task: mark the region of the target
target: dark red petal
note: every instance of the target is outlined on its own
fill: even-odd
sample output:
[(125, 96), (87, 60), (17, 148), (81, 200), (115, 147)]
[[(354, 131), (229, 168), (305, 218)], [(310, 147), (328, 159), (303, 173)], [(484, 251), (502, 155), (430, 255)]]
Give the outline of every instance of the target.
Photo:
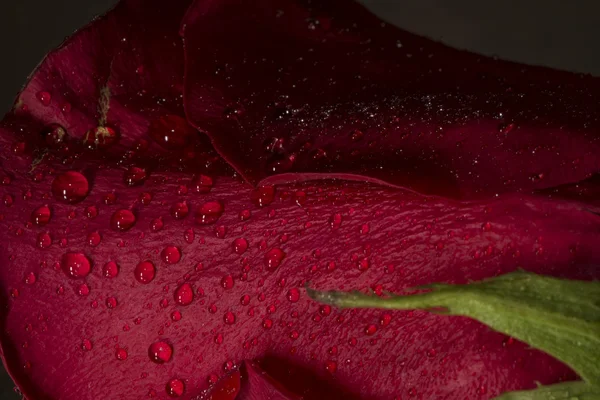
[(183, 24), (186, 56), (185, 105), (190, 122), (208, 132), (217, 150), (253, 185), (270, 175), (285, 172), (328, 172), (357, 174), (430, 193), (462, 198), (547, 188), (584, 179), (600, 169), (598, 133), (600, 129), (599, 107), (600, 79), (496, 60), (442, 46), (381, 22), (356, 3), (340, 0), (313, 2), (305, 0), (197, 1), (190, 9)]
[(298, 400), (302, 398), (289, 392), (276, 381), (267, 374), (256, 364), (249, 362), (244, 362), (245, 381), (242, 390), (239, 394), (238, 400), (261, 400), (265, 399), (274, 400)]

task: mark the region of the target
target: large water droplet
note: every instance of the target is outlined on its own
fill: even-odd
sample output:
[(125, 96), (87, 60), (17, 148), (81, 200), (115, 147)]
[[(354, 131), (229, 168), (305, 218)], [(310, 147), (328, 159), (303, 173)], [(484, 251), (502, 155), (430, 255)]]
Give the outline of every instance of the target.
[(146, 260), (138, 263), (134, 271), (134, 275), (137, 281), (144, 284), (150, 283), (155, 277), (156, 271), (154, 264), (150, 261)]
[(266, 253), (264, 258), (264, 262), (268, 270), (275, 270), (281, 263), (287, 254), (282, 250), (278, 248), (273, 248)]
[(218, 201), (212, 201), (204, 204), (198, 208), (196, 216), (196, 223), (203, 225), (213, 224), (220, 218), (224, 211), (224, 208), (222, 203)]
[(161, 257), (164, 262), (168, 264), (175, 264), (179, 262), (181, 258), (181, 252), (178, 247), (174, 246), (168, 246), (163, 249), (161, 253)]
[(193, 289), (190, 284), (184, 283), (178, 287), (175, 291), (174, 296), (176, 302), (181, 305), (184, 306), (191, 304), (193, 300), (194, 296)]
[(91, 263), (87, 257), (83, 253), (69, 252), (63, 255), (61, 265), (63, 270), (69, 277), (76, 278), (82, 278), (86, 276), (90, 273), (91, 269)]
[(152, 343), (149, 348), (148, 353), (151, 360), (152, 361), (158, 364), (163, 364), (171, 360), (173, 352), (173, 350), (170, 344), (164, 341), (157, 341), (159, 342)]
[(170, 114), (159, 117), (153, 120), (149, 127), (148, 133), (151, 138), (161, 146), (166, 149), (173, 150), (183, 150), (190, 141), (191, 138), (197, 135), (197, 131), (187, 123), (185, 119), (176, 115)]
[(110, 223), (111, 223), (111, 227), (115, 230), (126, 231), (132, 228), (136, 222), (136, 218), (132, 211), (126, 209), (122, 209), (117, 211), (112, 215)]
[(56, 199), (67, 203), (75, 203), (83, 200), (89, 194), (89, 184), (87, 178), (81, 173), (74, 171), (69, 171), (55, 177), (51, 189), (53, 194)]

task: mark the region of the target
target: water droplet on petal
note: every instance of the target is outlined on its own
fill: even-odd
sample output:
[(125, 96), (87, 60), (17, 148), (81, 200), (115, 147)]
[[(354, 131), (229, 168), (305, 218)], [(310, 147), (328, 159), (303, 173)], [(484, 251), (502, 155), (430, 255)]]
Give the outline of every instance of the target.
[(81, 173), (73, 171), (68, 171), (56, 177), (53, 182), (51, 190), (56, 199), (67, 203), (75, 203), (83, 200), (89, 194), (89, 184), (87, 178)]
[(112, 229), (122, 231), (126, 231), (132, 228), (136, 222), (136, 218), (132, 211), (126, 209), (122, 209), (115, 212), (112, 216), (110, 221)]
[(156, 271), (154, 264), (150, 261), (146, 260), (138, 263), (134, 271), (134, 275), (137, 281), (144, 284), (150, 283), (155, 277)]
[(49, 106), (51, 102), (52, 97), (50, 93), (46, 91), (39, 91), (36, 96), (41, 103), (45, 106)]
[(112, 261), (109, 261), (104, 265), (103, 270), (103, 276), (107, 278), (113, 278), (117, 276), (118, 274), (119, 268), (116, 262)]
[(115, 353), (115, 356), (117, 360), (123, 361), (127, 359), (128, 357), (128, 353), (126, 349), (122, 348), (118, 348)]
[(238, 238), (233, 241), (233, 248), (235, 253), (238, 254), (242, 254), (247, 250), (248, 246), (248, 241), (244, 238)]
[(158, 364), (163, 364), (171, 360), (173, 352), (173, 350), (170, 344), (164, 341), (157, 341), (159, 342), (152, 343), (149, 348), (148, 353), (151, 360), (152, 361)]
[(226, 275), (228, 276), (223, 277), (221, 281), (221, 286), (225, 289), (229, 289), (233, 288), (234, 284), (234, 280), (232, 276), (230, 275)]
[(274, 186), (262, 186), (255, 189), (251, 192), (251, 200), (256, 206), (260, 207), (264, 207), (270, 204), (274, 201), (275, 195), (275, 190)]
[(52, 240), (50, 235), (46, 232), (43, 232), (38, 234), (37, 239), (37, 245), (38, 247), (43, 249), (48, 247), (52, 244)]
[(116, 298), (114, 297), (110, 297), (106, 299), (106, 304), (107, 308), (112, 309), (116, 308), (116, 307), (118, 304), (118, 302)]
[(150, 228), (152, 232), (157, 232), (163, 229), (164, 225), (164, 223), (162, 217), (158, 217), (158, 218), (153, 219), (150, 224)]
[(275, 270), (281, 263), (287, 254), (282, 250), (278, 248), (275, 248), (270, 250), (266, 253), (264, 258), (264, 262), (268, 270)]
[(234, 324), (236, 321), (236, 317), (234, 313), (232, 312), (227, 312), (224, 316), (224, 322), (229, 325)]
[(85, 339), (82, 341), (81, 348), (84, 351), (91, 351), (93, 347), (92, 343), (89, 339)]
[(181, 251), (175, 246), (168, 246), (163, 249), (161, 253), (161, 257), (164, 262), (168, 264), (175, 264), (179, 262), (181, 258)]
[(85, 214), (87, 218), (91, 219), (95, 218), (98, 214), (98, 210), (96, 206), (90, 206), (85, 209)]
[(174, 204), (173, 205), (170, 210), (171, 216), (176, 219), (182, 219), (186, 218), (189, 212), (189, 208), (186, 202), (182, 202), (178, 202)]
[(196, 215), (196, 223), (203, 225), (213, 224), (220, 218), (224, 211), (223, 203), (216, 201), (212, 201), (204, 204), (198, 208)]
[(190, 284), (184, 283), (177, 288), (174, 294), (175, 301), (179, 304), (183, 306), (188, 305), (192, 303), (194, 297), (194, 293), (192, 288)]
[(192, 183), (192, 188), (198, 193), (209, 193), (213, 185), (213, 180), (211, 177), (204, 175), (199, 175)]
[(142, 185), (147, 178), (147, 171), (143, 168), (132, 166), (125, 171), (124, 176), (124, 181), (126, 185), (131, 187), (136, 186)]
[(27, 274), (24, 279), (24, 282), (29, 285), (33, 285), (37, 280), (35, 273), (31, 272)]
[(86, 276), (90, 273), (91, 269), (91, 264), (88, 258), (82, 253), (69, 252), (63, 255), (61, 265), (63, 270), (68, 277), (75, 278), (82, 278)]
[(166, 390), (167, 394), (171, 397), (180, 397), (184, 394), (185, 390), (185, 385), (183, 381), (179, 379), (173, 379), (168, 382), (166, 386)]
[(99, 245), (101, 241), (101, 235), (97, 232), (93, 232), (87, 235), (87, 242), (89, 246), (95, 247)]
[(300, 297), (300, 292), (297, 288), (293, 288), (289, 290), (287, 294), (287, 299), (291, 302), (293, 303), (298, 301)]
[(331, 226), (333, 229), (337, 229), (341, 226), (342, 220), (343, 219), (341, 214), (337, 213), (339, 214), (334, 214), (334, 215), (330, 217), (329, 222)]
[(171, 319), (176, 322), (181, 320), (182, 316), (181, 312), (177, 311), (173, 311), (171, 315)]

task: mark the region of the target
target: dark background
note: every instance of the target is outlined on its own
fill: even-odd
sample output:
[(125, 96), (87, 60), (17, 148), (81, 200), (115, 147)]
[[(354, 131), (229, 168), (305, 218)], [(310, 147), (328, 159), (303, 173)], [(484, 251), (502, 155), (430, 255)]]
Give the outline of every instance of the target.
[[(505, 0), (501, 1), (471, 0), (360, 0), (382, 18), (404, 29), (442, 41), (452, 46), (511, 60), (600, 75), (600, 1), (596, 0)], [(76, 29), (110, 8), (117, 0), (20, 0), (14, 1), (0, 0), (0, 47), (3, 51), (0, 57), (0, 116), (6, 112), (29, 74), (48, 51), (57, 46)], [(18, 399), (13, 390), (13, 385), (0, 366), (0, 399)]]

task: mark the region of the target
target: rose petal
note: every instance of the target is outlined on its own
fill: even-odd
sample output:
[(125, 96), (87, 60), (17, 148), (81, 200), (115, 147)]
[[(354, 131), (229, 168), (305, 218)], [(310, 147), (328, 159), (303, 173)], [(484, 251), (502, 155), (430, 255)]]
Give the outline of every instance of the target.
[[(600, 219), (594, 212), (595, 198), (570, 198), (574, 182), (587, 177), (597, 159), (592, 135), (568, 129), (567, 148), (554, 158), (545, 183), (517, 184), (507, 191), (559, 186), (561, 201), (538, 195), (503, 194), (496, 198), (461, 203), (375, 183), (379, 178), (395, 184), (411, 183), (388, 178), (401, 175), (402, 167), (383, 162), (383, 175), (376, 174), (365, 158), (358, 169), (340, 167), (305, 169), (306, 173), (268, 178), (278, 186), (254, 188), (238, 180), (215, 156), (203, 137), (184, 123), (180, 101), (181, 52), (175, 35), (185, 7), (129, 0), (76, 35), (43, 62), (25, 88), (14, 111), (0, 125), (2, 153), (0, 221), (0, 279), (4, 300), (1, 342), (5, 366), (27, 398), (94, 399), (102, 398), (129, 399), (174, 396), (190, 399), (229, 384), (243, 360), (260, 359), (260, 368), (290, 391), (308, 399), (333, 398), (341, 393), (346, 398), (442, 397), (451, 399), (490, 398), (505, 391), (576, 378), (563, 364), (472, 321), (417, 312), (343, 311), (324, 308), (306, 298), (303, 287), (309, 281), (320, 287), (400, 292), (412, 286), (434, 282), (466, 282), (522, 268), (541, 273), (581, 279), (598, 279)], [(419, 189), (472, 196), (499, 187), (494, 174), (524, 172), (545, 162), (530, 152), (520, 154), (506, 170), (482, 168), (480, 175), (464, 175), (443, 188), (428, 171)], [(194, 33), (204, 6), (208, 14), (215, 50), (228, 51), (215, 32), (236, 33), (218, 2), (200, 2), (187, 13)], [(299, 26), (304, 8), (282, 3), (285, 21), (296, 30), (299, 50), (307, 39)], [(270, 13), (269, 2), (262, 9), (230, 8), (249, 39), (271, 26), (267, 24), (248, 29), (246, 11)], [(567, 123), (596, 125), (579, 114), (588, 99), (582, 91), (565, 116)], [(232, 129), (229, 141), (239, 143), (262, 163), (265, 158), (254, 151), (257, 140)], [(242, 388), (257, 396), (282, 389), (251, 377)], [(380, 82), (363, 90), (372, 107), (380, 100), (379, 89), (389, 76), (382, 73)], [(238, 169), (246, 156), (223, 151), (211, 126), (209, 132), (219, 151)], [(351, 97), (340, 98), (339, 118), (354, 119)], [(337, 94), (315, 92), (314, 109), (322, 111)], [(186, 84), (213, 82), (188, 64)], [(198, 103), (192, 87), (187, 94), (187, 111), (195, 122)], [(576, 168), (554, 169), (570, 153), (581, 156)], [(189, 62), (200, 62), (189, 40), (199, 38), (184, 29)], [(414, 80), (404, 90), (433, 90), (428, 81)], [(267, 85), (256, 100), (257, 110), (269, 93), (274, 96), (283, 93)], [(542, 140), (545, 129), (529, 131), (525, 146)], [(97, 126), (101, 129), (89, 152), (85, 134)], [(361, 10), (350, 5), (340, 16), (342, 25)], [(340, 83), (356, 71), (340, 63)], [(350, 136), (334, 136), (333, 144), (354, 143)], [(57, 101), (68, 100), (72, 108), (63, 116)], [(252, 108), (238, 118), (262, 119)], [(431, 149), (426, 140), (412, 144), (426, 153)], [(519, 76), (517, 68), (498, 63), (511, 76)], [(373, 17), (363, 16), (365, 26), (380, 24)], [(404, 34), (416, 46), (430, 42)], [(536, 85), (553, 73), (541, 69)], [(315, 50), (321, 46), (322, 33), (315, 33)], [(452, 145), (452, 159), (465, 154)], [(355, 40), (347, 42), (348, 51), (361, 45)], [(223, 112), (222, 100), (211, 99), (215, 107)], [(584, 182), (593, 190), (597, 186), (592, 177)], [(249, 58), (263, 51), (248, 47)], [(560, 74), (567, 86), (575, 77)], [(488, 162), (506, 159), (498, 152)], [(496, 62), (484, 61), (485, 68), (495, 68)], [(442, 54), (454, 52), (433, 44)], [(118, 134), (110, 143), (109, 127)], [(428, 64), (421, 58), (412, 67)], [(580, 78), (592, 87), (596, 81)], [(438, 164), (431, 171), (443, 173)]]
[(599, 170), (597, 133), (600, 127), (598, 107), (600, 79), (495, 60), (450, 48), (416, 36), (381, 22), (356, 3), (340, 0), (313, 2), (300, 0), (244, 2), (246, 1), (197, 1), (190, 9), (183, 24), (186, 56), (185, 108), (192, 123), (209, 134), (217, 151), (248, 181), (255, 184), (275, 172), (322, 172), (351, 173), (434, 194), (465, 198), (539, 189), (580, 181)]

